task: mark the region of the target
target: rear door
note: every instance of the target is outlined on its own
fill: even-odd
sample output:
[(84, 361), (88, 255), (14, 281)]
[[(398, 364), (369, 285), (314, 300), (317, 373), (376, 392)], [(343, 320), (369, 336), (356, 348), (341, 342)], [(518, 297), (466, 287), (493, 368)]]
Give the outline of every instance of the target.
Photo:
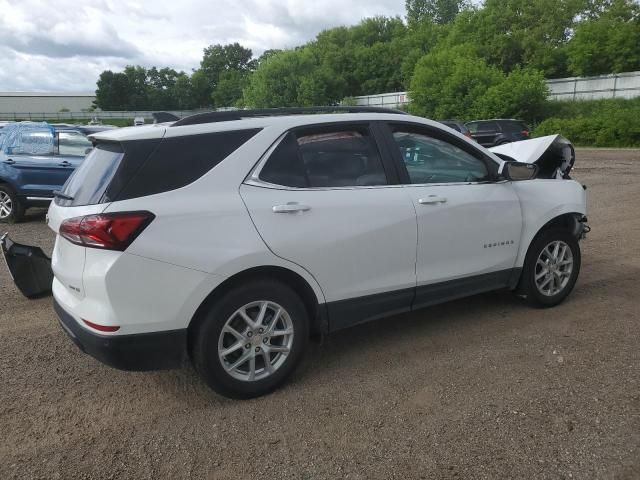
[(394, 154), (401, 172), (401, 178), (417, 212), (418, 232), (416, 307), (422, 305), (506, 286), (510, 279), (517, 255), (522, 224), (519, 200), (510, 183), (493, 181), (498, 166), (475, 147), (439, 129), (408, 123), (389, 124), (389, 142), (395, 146)]
[(300, 129), (287, 133), (265, 157), (249, 180), (241, 186), (240, 193), (261, 236), (274, 254), (300, 265), (314, 276), (322, 288), (328, 303), (331, 328), (336, 329), (381, 316), (389, 312), (409, 310), (414, 293), (417, 232), (415, 211), (411, 201), (402, 187), (397, 184), (397, 174), (376, 138), (375, 127), (366, 123), (344, 123)]

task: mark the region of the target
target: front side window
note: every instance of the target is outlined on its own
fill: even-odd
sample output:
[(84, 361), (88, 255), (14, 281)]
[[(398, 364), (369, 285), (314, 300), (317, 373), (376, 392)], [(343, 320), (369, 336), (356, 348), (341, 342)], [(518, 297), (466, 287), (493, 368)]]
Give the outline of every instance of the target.
[(58, 154), (64, 156), (84, 156), (92, 147), (91, 142), (81, 132), (67, 131), (62, 131), (57, 133), (57, 146)]
[(483, 161), (458, 147), (443, 140), (416, 131), (394, 128), (393, 137), (400, 151), (401, 156), (412, 184), (475, 182), (486, 181), (490, 179), (489, 171)]
[(387, 181), (380, 154), (368, 128), (364, 126), (342, 126), (338, 127), (321, 127), (290, 132), (271, 155), (261, 172), (259, 178), (267, 182), (283, 186), (320, 188), (387, 185)]

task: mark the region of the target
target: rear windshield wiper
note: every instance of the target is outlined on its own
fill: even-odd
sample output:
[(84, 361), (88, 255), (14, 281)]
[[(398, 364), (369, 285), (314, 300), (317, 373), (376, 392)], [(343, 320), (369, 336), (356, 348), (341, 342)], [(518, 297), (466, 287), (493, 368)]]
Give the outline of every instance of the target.
[(56, 197), (71, 201), (74, 200), (74, 197), (66, 194), (58, 190), (54, 190), (56, 191), (53, 191), (53, 195)]

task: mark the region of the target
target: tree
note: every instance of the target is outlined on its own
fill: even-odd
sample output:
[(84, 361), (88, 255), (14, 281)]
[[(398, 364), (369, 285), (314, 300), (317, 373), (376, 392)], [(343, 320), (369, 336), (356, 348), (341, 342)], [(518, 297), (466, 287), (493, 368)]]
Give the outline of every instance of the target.
[(226, 70), (220, 74), (217, 85), (212, 94), (212, 99), (214, 107), (228, 107), (235, 106), (242, 96), (243, 90), (247, 84), (249, 77), (247, 73), (236, 70)]
[(460, 11), (467, 6), (466, 0), (406, 0), (405, 5), (407, 16), (407, 20), (410, 25), (415, 25), (427, 21), (437, 24), (447, 24), (452, 22)]
[(439, 49), (429, 53), (418, 61), (411, 84), (411, 112), (436, 119), (454, 118), (465, 119), (508, 116), (522, 118), (528, 121), (535, 119), (546, 99), (547, 92), (542, 73), (534, 70), (517, 68), (507, 75), (475, 54), (469, 45), (460, 45), (446, 49)]
[[(298, 106), (301, 105), (300, 93), (303, 80), (315, 71), (317, 66), (310, 51), (300, 50), (287, 50), (272, 56), (263, 61), (251, 77), (249, 82), (243, 93), (243, 104), (255, 108)], [(304, 87), (308, 92), (312, 91), (312, 86), (308, 84)]]
[(446, 41), (449, 46), (467, 43), (482, 57), (492, 64), (507, 72), (519, 65), (543, 70), (548, 78), (567, 76), (566, 43), (570, 37), (575, 20), (584, 9), (585, 0), (534, 0), (530, 1), (514, 0), (486, 0), (482, 8), (475, 10), (468, 10), (457, 16)]
[(101, 72), (97, 84), (95, 106), (103, 110), (126, 110), (128, 106), (129, 84), (125, 73), (115, 73), (109, 70)]
[(568, 55), (569, 67), (572, 73), (579, 76), (594, 75), (632, 71), (640, 69), (640, 5), (630, 0), (614, 0), (608, 3), (608, 8), (603, 10), (594, 7), (592, 15), (587, 19), (581, 22), (576, 26), (574, 35), (568, 44)]
[(474, 116), (474, 103), (480, 96), (484, 95), (489, 87), (500, 82), (502, 78), (501, 72), (495, 67), (489, 65), (482, 59), (473, 53), (473, 49), (466, 45), (460, 45), (449, 49), (436, 50), (427, 54), (418, 61), (411, 83), (411, 108), (412, 113), (437, 119), (452, 118), (458, 118), (465, 119)]
[[(204, 82), (200, 82), (201, 95), (209, 97), (209, 103), (213, 102), (214, 106), (229, 106), (234, 104), (240, 99), (247, 75), (255, 69), (257, 62), (252, 57), (252, 51), (237, 43), (222, 45), (213, 45), (205, 48), (199, 71), (203, 78)], [(239, 85), (233, 85), (232, 81), (240, 81)]]

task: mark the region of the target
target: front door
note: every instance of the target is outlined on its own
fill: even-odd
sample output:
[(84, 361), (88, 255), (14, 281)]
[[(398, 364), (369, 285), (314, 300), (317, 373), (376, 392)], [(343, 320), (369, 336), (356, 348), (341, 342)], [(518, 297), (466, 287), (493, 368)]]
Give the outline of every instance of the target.
[(240, 193), (260, 234), (271, 251), (276, 255), (302, 266), (319, 282), (328, 303), (330, 326), (333, 330), (381, 316), (391, 312), (409, 310), (414, 293), (417, 232), (414, 206), (404, 188), (397, 183), (395, 170), (388, 156), (383, 156), (370, 125), (366, 123), (340, 123), (335, 125), (301, 129), (289, 132), (247, 182), (241, 186)]
[(522, 224), (519, 200), (510, 183), (494, 181), (497, 164), (477, 149), (464, 141), (438, 129), (408, 124), (392, 124), (388, 142), (396, 146), (395, 155), (408, 192), (415, 206), (418, 221), (417, 288), (415, 306), (428, 304), (448, 298), (460, 297), (505, 286), (509, 283), (517, 255)]

